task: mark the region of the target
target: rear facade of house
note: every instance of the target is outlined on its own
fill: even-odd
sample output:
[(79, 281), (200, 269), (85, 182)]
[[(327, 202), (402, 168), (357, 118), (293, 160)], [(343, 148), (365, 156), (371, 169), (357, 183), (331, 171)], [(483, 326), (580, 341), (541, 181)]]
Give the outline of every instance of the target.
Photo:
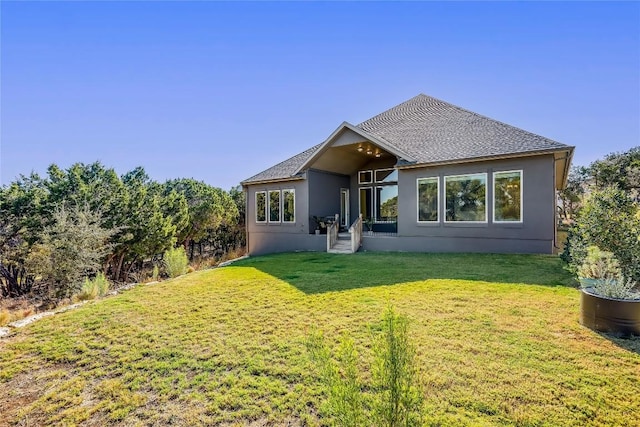
[[(291, 251), (324, 251), (328, 250), (327, 235), (316, 234), (318, 219), (333, 218), (345, 235), (349, 229), (359, 237), (355, 249), (381, 251), (529, 253), (552, 253), (556, 244), (556, 190), (565, 186), (573, 148), (424, 95), (419, 95), (358, 125), (343, 122), (325, 141), (242, 182), (247, 198), (247, 250), (252, 255)], [(353, 226), (364, 227), (366, 231), (359, 233)]]

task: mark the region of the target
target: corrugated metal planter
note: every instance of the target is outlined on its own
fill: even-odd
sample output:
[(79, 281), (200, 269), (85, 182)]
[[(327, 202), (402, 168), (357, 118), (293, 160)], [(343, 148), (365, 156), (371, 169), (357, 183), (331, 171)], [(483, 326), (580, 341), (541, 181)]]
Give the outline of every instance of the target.
[(589, 328), (598, 331), (611, 333), (620, 336), (640, 335), (640, 300), (624, 300), (608, 298), (597, 295), (593, 293), (588, 289), (581, 289), (581, 300), (580, 323)]

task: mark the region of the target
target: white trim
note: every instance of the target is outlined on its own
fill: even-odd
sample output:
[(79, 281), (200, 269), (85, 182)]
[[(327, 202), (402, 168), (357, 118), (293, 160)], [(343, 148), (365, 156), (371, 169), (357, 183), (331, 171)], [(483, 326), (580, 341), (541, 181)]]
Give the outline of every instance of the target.
[[(255, 222), (259, 224), (263, 224), (267, 222), (267, 215), (268, 208), (267, 210), (268, 203), (267, 196), (267, 192), (268, 191), (265, 190), (261, 191), (256, 191), (255, 194)], [(265, 198), (264, 203), (264, 214), (265, 220), (263, 221), (259, 221), (258, 218), (258, 194), (264, 194)]]
[[(493, 199), (492, 203), (493, 217), (492, 219), (494, 223), (501, 224), (519, 224), (523, 223), (523, 209), (524, 205), (523, 194), (524, 183), (523, 176), (523, 169), (513, 170), (494, 171), (492, 177), (492, 193)], [(517, 171), (520, 175), (520, 220), (514, 221), (496, 220), (496, 210), (495, 185), (496, 179), (495, 181), (496, 174), (513, 173)]]
[[(342, 211), (342, 204), (345, 200), (345, 209), (344, 216), (341, 211), (341, 218), (340, 217), (341, 225), (348, 228), (351, 224), (350, 223), (350, 188), (341, 188), (340, 193), (340, 199), (341, 209)], [(346, 195), (346, 197), (343, 196)]]
[(376, 176), (377, 172), (390, 171), (397, 171), (397, 169), (395, 168), (385, 168), (381, 169), (374, 169), (373, 172), (372, 182), (378, 184), (390, 184), (397, 183), (397, 179), (394, 181), (378, 181)]
[[(416, 179), (416, 217), (417, 223), (422, 224), (433, 224), (440, 223), (440, 176), (432, 176), (430, 177), (421, 177)], [(437, 187), (436, 198), (436, 207), (437, 219), (434, 221), (425, 221), (419, 219), (420, 210), (419, 203), (420, 200), (419, 195), (420, 180), (427, 180), (430, 179), (435, 179)]]
[(416, 162), (411, 156), (386, 142), (351, 124), (345, 121), (339, 126), (304, 163), (297, 168), (292, 175), (295, 175), (307, 168), (328, 149), (332, 142), (340, 133), (343, 129), (348, 129), (363, 137), (384, 150), (398, 157), (410, 162)]
[[(295, 204), (296, 200), (295, 193), (295, 189), (282, 189), (281, 192), (282, 192), (281, 197), (281, 213), (282, 223), (287, 224), (295, 223), (296, 213), (296, 208)], [(285, 192), (289, 192), (289, 193), (293, 194), (293, 220), (291, 221), (285, 221), (284, 217), (285, 215), (284, 207), (285, 199), (284, 194)]]
[[(444, 195), (444, 223), (449, 224), (487, 224), (488, 222), (488, 180), (488, 172), (478, 172), (476, 173), (470, 173), (451, 175), (446, 175), (443, 177)], [(474, 176), (475, 175), (484, 175), (485, 184), (485, 205), (484, 214), (485, 220), (481, 221), (448, 221), (446, 213), (447, 207), (447, 192), (446, 188), (447, 178), (454, 178), (461, 177)]]
[[(374, 171), (373, 169), (371, 170), (362, 170), (358, 171), (358, 185), (369, 184), (373, 184), (374, 182)], [(371, 174), (371, 180), (369, 181), (361, 181), (360, 178), (360, 174), (363, 173), (367, 173), (367, 172)]]
[[(281, 190), (268, 190), (268, 198), (267, 221), (270, 223), (281, 223), (282, 215), (282, 208), (281, 210), (282, 203)], [(271, 220), (271, 193), (278, 193), (278, 220)]]

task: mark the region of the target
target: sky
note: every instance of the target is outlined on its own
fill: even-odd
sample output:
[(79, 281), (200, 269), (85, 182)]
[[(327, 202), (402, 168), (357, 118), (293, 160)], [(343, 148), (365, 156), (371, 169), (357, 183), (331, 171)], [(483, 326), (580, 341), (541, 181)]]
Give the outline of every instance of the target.
[(585, 165), (607, 154), (640, 145), (640, 2), (448, 2), (215, 2), (197, 1), (34, 2), (0, 1), (0, 184), (5, 185), (32, 171), (43, 175), (52, 162), (65, 169), (75, 163), (98, 161), (122, 174), (140, 165), (157, 182), (187, 176), (227, 190), (249, 177), (324, 140), (344, 121), (356, 124), (421, 93), (575, 147), (574, 164)]

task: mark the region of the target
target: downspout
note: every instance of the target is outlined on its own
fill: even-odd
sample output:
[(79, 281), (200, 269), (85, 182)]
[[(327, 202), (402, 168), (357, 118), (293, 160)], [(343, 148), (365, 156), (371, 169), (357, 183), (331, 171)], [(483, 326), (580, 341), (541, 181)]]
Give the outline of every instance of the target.
[(250, 246), (249, 241), (250, 237), (249, 232), (249, 213), (248, 209), (249, 207), (248, 192), (248, 188), (243, 185), (243, 190), (245, 201), (245, 225), (244, 223), (245, 229), (246, 251), (246, 255), (249, 255), (249, 250)]
[(568, 177), (570, 160), (572, 156), (568, 154), (569, 152), (562, 157), (558, 158), (554, 158), (553, 172), (554, 192), (554, 204), (553, 202), (554, 210), (554, 240), (553, 244), (555, 249), (560, 249), (557, 240), (558, 215), (558, 211), (557, 207), (558, 199), (557, 189), (555, 189), (556, 177), (556, 162), (561, 161), (565, 161), (563, 172), (562, 183), (564, 183)]

